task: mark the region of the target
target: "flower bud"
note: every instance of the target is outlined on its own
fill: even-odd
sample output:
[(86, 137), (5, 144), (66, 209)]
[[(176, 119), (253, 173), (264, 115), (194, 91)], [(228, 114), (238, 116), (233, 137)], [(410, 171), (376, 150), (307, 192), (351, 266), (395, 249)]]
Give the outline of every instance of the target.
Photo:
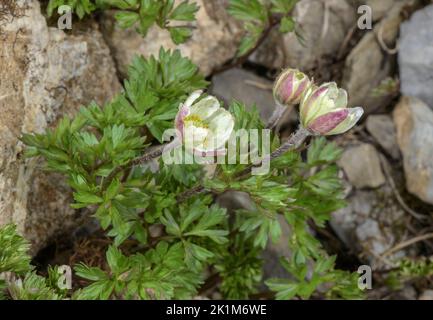
[(302, 126), (308, 130), (313, 134), (318, 135), (334, 135), (344, 133), (353, 127), (362, 116), (364, 111), (361, 107), (347, 108), (348, 99), (346, 91), (337, 87), (336, 83), (326, 83), (318, 87), (314, 85), (310, 87), (303, 97), (300, 107), (300, 117)]
[(195, 103), (194, 103), (201, 95), (203, 91), (194, 91), (184, 103), (180, 105), (178, 113), (175, 120), (175, 124), (180, 140), (184, 143), (185, 147), (194, 153), (199, 154), (204, 156), (221, 154), (225, 145), (233, 130), (234, 126), (234, 119), (231, 113), (220, 106), (219, 100), (212, 96), (208, 96)]
[(301, 100), (304, 93), (307, 90), (311, 83), (310, 79), (303, 73), (296, 69), (291, 69), (289, 68), (281, 73), (276, 82), (273, 91), (274, 99), (281, 105), (291, 105), (298, 104)]

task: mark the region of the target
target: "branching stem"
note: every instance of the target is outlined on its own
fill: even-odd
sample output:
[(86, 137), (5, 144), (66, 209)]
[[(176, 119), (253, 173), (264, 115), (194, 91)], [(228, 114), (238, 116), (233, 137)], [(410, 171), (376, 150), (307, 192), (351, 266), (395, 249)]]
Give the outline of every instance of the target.
[[(256, 167), (260, 167), (264, 161), (270, 161), (274, 159), (279, 157), (288, 151), (299, 148), (306, 138), (311, 135), (309, 131), (302, 127), (300, 127), (291, 137), (278, 148), (272, 152), (269, 156), (264, 159), (259, 163), (250, 165), (236, 175), (235, 179), (243, 179), (251, 173), (252, 168)], [(207, 190), (202, 186), (200, 185), (188, 190), (178, 195), (177, 199), (178, 203), (180, 203), (195, 195), (205, 192)]]

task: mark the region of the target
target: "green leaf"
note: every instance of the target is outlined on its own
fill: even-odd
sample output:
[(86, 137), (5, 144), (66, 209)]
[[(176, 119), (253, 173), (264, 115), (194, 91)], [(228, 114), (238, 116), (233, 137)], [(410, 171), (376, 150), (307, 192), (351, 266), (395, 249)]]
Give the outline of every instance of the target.
[(310, 190), (319, 195), (326, 197), (327, 195), (334, 194), (338, 193), (342, 189), (342, 185), (341, 181), (338, 176), (338, 170), (336, 166), (330, 166), (309, 177), (304, 183)]
[(31, 258), (28, 254), (28, 252), (30, 249), (30, 244), (23, 237), (19, 235), (16, 229), (16, 226), (12, 224), (7, 224), (0, 227), (0, 274), (3, 272), (12, 272), (18, 274), (24, 274), (31, 270), (30, 262)]
[(270, 279), (265, 282), (268, 287), (273, 291), (277, 292), (276, 297), (277, 300), (289, 300), (295, 297), (299, 289), (297, 284), (289, 283), (284, 283), (282, 279), (277, 279), (274, 278)]
[(337, 146), (334, 142), (328, 144), (325, 137), (321, 137), (313, 140), (309, 149), (308, 150), (307, 159), (308, 157), (308, 164), (312, 166), (324, 164), (328, 163), (332, 163), (339, 159), (342, 153), (342, 149)]
[(181, 236), (181, 233), (180, 228), (178, 224), (168, 210), (166, 210), (165, 213), (165, 215), (161, 217), (161, 221), (166, 227), (168, 233), (179, 237)]
[(208, 259), (209, 258), (213, 257), (214, 254), (208, 250), (200, 246), (190, 243), (186, 246), (190, 248), (191, 252), (191, 253), (196, 259), (200, 261), (204, 261)]
[(73, 195), (75, 200), (80, 203), (89, 204), (96, 204), (104, 202), (102, 201), (104, 200), (100, 197), (94, 194), (87, 192), (79, 191), (81, 192), (74, 192), (74, 194)]
[(138, 222), (135, 226), (134, 231), (134, 235), (137, 240), (142, 244), (147, 244), (148, 233), (146, 229), (139, 223)]
[(112, 199), (116, 197), (117, 193), (118, 194), (121, 187), (121, 181), (120, 183), (119, 179), (116, 178), (111, 181), (111, 182), (105, 193), (105, 200), (107, 201)]
[(248, 53), (256, 44), (269, 23), (269, 14), (268, 10), (262, 2), (258, 0), (230, 0), (229, 4), (228, 11), (233, 17), (244, 22), (244, 26), (246, 33), (240, 44), (238, 51), (238, 56), (242, 56)]
[(245, 36), (244, 39), (243, 37), (239, 46), (237, 55), (240, 56), (242, 56), (249, 52), (255, 45), (257, 42), (258, 38), (254, 36)]
[(126, 256), (125, 258), (122, 253), (119, 249), (114, 246), (110, 246), (107, 251), (106, 254), (107, 261), (110, 268), (112, 272), (117, 274), (122, 271), (124, 271), (127, 266)]
[(192, 31), (190, 28), (186, 27), (170, 27), (168, 29), (170, 33), (171, 38), (175, 44), (180, 45), (178, 44), (184, 43), (187, 39), (191, 37), (192, 33)]
[(115, 286), (114, 282), (107, 280), (95, 282), (86, 287), (82, 289), (75, 295), (74, 300), (108, 300), (113, 292)]
[(10, 295), (13, 300), (59, 300), (63, 297), (60, 293), (59, 295), (56, 290), (48, 286), (47, 281), (44, 277), (38, 275), (34, 272), (30, 272), (25, 275), (23, 280), (19, 279), (9, 284), (8, 289)]
[(221, 229), (221, 225), (225, 223), (227, 218), (226, 210), (214, 205), (209, 208), (209, 207), (199, 200), (197, 200), (189, 206), (182, 206), (180, 209), (180, 213), (179, 222), (172, 216), (168, 210), (166, 211), (165, 216), (161, 218), (161, 222), (166, 226), (167, 233), (183, 238), (190, 237), (206, 237), (219, 244), (227, 243), (226, 235), (227, 237), (229, 231)]
[(170, 20), (185, 21), (192, 21), (195, 19), (195, 15), (199, 9), (199, 8), (196, 3), (190, 3), (186, 0), (181, 3), (171, 12), (170, 17), (169, 15)]
[(134, 12), (124, 11), (120, 11), (115, 13), (115, 18), (119, 26), (124, 29), (129, 28), (136, 24), (140, 17), (138, 13)]
[(178, 110), (179, 104), (183, 102), (190, 93), (198, 89), (204, 88), (207, 84), (202, 75), (198, 74), (198, 68), (191, 61), (186, 58), (182, 57), (178, 50), (172, 52), (161, 49), (158, 60), (153, 56), (147, 59), (143, 57), (135, 57), (128, 71), (128, 79), (125, 83), (125, 90), (126, 96), (136, 110), (147, 113), (148, 119), (145, 124), (151, 132), (153, 136), (162, 142), (162, 134), (166, 128), (173, 128), (173, 122)]
[(78, 264), (78, 265), (74, 267), (75, 272), (78, 276), (83, 278), (86, 279), (94, 281), (105, 280), (107, 279), (107, 276), (104, 271), (103, 272), (100, 268), (87, 266), (84, 264)]
[(249, 299), (251, 294), (253, 294), (257, 292), (262, 279), (263, 260), (260, 256), (262, 250), (252, 245), (251, 239), (244, 238), (242, 234), (238, 233), (231, 238), (233, 239), (228, 246), (230, 249), (222, 252), (217, 261), (215, 267), (222, 279), (220, 290), (224, 299)]
[(299, 0), (271, 0), (272, 6), (271, 11), (274, 13), (286, 15), (290, 13), (293, 9), (296, 4)]
[(262, 3), (258, 0), (230, 0), (229, 3), (228, 11), (231, 15), (237, 19), (247, 21), (253, 21), (258, 20), (263, 22), (267, 21), (267, 10)]
[(281, 19), (279, 31), (282, 33), (284, 33), (293, 32), (295, 29), (295, 22), (292, 17), (285, 17)]

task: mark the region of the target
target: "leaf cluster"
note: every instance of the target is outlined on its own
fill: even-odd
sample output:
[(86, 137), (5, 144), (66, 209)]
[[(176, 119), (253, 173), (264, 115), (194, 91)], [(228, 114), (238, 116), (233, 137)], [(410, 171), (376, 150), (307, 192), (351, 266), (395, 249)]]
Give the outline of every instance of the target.
[(230, 0), (229, 4), (228, 11), (233, 17), (243, 22), (244, 29), (246, 34), (242, 40), (238, 50), (238, 55), (242, 56), (246, 54), (256, 46), (266, 29), (271, 28), (279, 23), (279, 30), (282, 34), (295, 31), (296, 23), (291, 15), (292, 11), (298, 0)]

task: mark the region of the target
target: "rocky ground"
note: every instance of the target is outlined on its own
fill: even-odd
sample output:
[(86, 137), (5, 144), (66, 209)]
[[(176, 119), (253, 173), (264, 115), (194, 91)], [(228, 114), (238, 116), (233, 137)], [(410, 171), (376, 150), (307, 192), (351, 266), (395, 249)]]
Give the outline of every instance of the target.
[[(223, 71), (223, 66), (234, 57), (242, 34), (242, 28), (225, 11), (226, 0), (198, 0), (200, 7), (196, 29), (191, 40), (179, 48), (183, 54), (191, 58), (211, 80), (211, 92), (227, 103), (234, 99), (257, 105), (264, 120), (268, 119), (273, 109), (272, 81), (281, 68), (288, 66), (299, 68), (320, 81), (335, 80), (349, 92), (351, 106), (362, 105), (366, 111), (362, 124), (348, 134), (335, 139), (345, 150), (339, 164), (346, 186), (347, 207), (334, 213), (327, 230), (318, 235), (332, 253), (339, 253), (341, 267), (353, 268), (361, 264), (370, 264), (377, 273), (378, 285), (371, 292), (371, 298), (433, 299), (430, 284), (422, 286), (409, 285), (399, 292), (389, 292), (380, 286), (380, 272), (393, 267), (393, 260), (403, 257), (431, 256), (433, 249), (433, 239), (428, 240), (433, 224), (433, 7), (430, 1), (414, 0), (300, 0), (293, 14), (303, 30), (305, 43), (301, 44), (293, 34), (283, 36), (273, 31), (245, 64)], [(160, 47), (175, 48), (167, 34), (154, 28), (145, 39), (133, 31), (121, 30), (114, 25), (112, 14), (108, 12), (74, 24), (72, 31), (66, 33), (57, 29), (44, 15), (44, 1), (31, 0), (5, 1), (0, 6), (0, 151), (0, 225), (12, 221), (18, 224), (20, 231), (33, 243), (33, 252), (42, 264), (51, 259), (75, 261), (99, 258), (86, 254), (107, 245), (102, 237), (94, 236), (83, 240), (82, 234), (97, 228), (90, 223), (77, 231), (76, 226), (82, 223), (86, 213), (70, 209), (70, 193), (64, 181), (58, 176), (39, 170), (41, 163), (22, 159), (23, 145), (18, 139), (23, 132), (42, 132), (45, 128), (55, 126), (60, 116), (76, 112), (79, 106), (95, 100), (101, 104), (119, 90), (128, 64), (135, 54), (151, 55), (157, 53)], [(372, 30), (360, 30), (357, 26), (357, 6), (366, 3), (372, 7), (374, 24)], [(287, 253), (285, 245), (274, 245), (267, 250), (267, 273), (276, 274), (274, 257)], [(288, 135), (297, 123), (295, 111), (287, 113), (280, 125), (283, 134)], [(219, 199), (229, 207), (249, 205), (242, 195), (234, 195), (229, 199)]]

